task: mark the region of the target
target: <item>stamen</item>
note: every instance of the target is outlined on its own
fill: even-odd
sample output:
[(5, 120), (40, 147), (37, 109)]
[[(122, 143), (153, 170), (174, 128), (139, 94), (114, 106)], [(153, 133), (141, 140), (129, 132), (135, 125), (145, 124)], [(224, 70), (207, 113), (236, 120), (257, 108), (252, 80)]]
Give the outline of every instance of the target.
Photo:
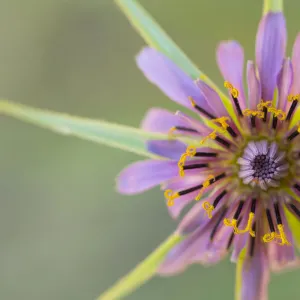
[(265, 101), (261, 100), (261, 102), (257, 105), (257, 109), (260, 110), (262, 110), (264, 114), (263, 121), (264, 122), (268, 121), (267, 120), (267, 116), (268, 108), (272, 106), (272, 101)]
[(233, 100), (236, 107), (236, 109), (240, 117), (243, 117), (243, 114), (238, 101), (238, 97), (239, 93), (237, 89), (233, 87), (233, 86), (230, 82), (226, 81), (224, 83), (225, 88), (227, 88), (229, 90)]
[(206, 116), (211, 119), (215, 119), (216, 117), (208, 112), (202, 108), (198, 106), (193, 98), (189, 96), (188, 98), (194, 108), (198, 110), (198, 111)]
[(227, 148), (229, 149), (231, 145), (231, 144), (222, 138), (218, 136), (214, 139), (217, 141), (217, 142), (223, 145)]
[(220, 123), (221, 127), (222, 125), (223, 130), (219, 132), (224, 133), (226, 131), (233, 137), (237, 137), (237, 135), (230, 125), (226, 122), (231, 119), (230, 118), (225, 116), (221, 117), (216, 119), (210, 120), (215, 123)]
[(265, 113), (259, 110), (253, 110), (246, 108), (248, 109), (243, 110), (243, 115), (246, 116), (257, 117), (261, 119), (264, 118), (265, 114)]
[(202, 206), (203, 208), (206, 212), (209, 219), (213, 218), (212, 217), (212, 211), (216, 208), (212, 205), (207, 201), (206, 201), (204, 202), (203, 202)]
[(200, 164), (199, 162), (198, 164), (194, 164), (188, 165), (183, 166), (183, 170), (189, 170), (196, 169), (205, 168), (209, 166), (208, 163)]
[(296, 215), (300, 218), (300, 210), (298, 210), (298, 208), (293, 204), (289, 204), (290, 207)]
[[(227, 244), (226, 250), (227, 249), (228, 251), (231, 246), (234, 239), (235, 234), (233, 231), (232, 234), (231, 234)], [(239, 226), (241, 221), (241, 219), (238, 219), (237, 224), (237, 226)]]
[(284, 231), (284, 226), (282, 224), (278, 224), (277, 229), (278, 227), (279, 235), (275, 236), (279, 239), (281, 239), (281, 242), (276, 242), (280, 245), (286, 245), (290, 246), (291, 244), (288, 240)]
[(265, 234), (262, 238), (263, 242), (267, 243), (270, 242), (275, 239), (276, 235), (275, 233), (275, 229), (271, 214), (269, 209), (266, 209), (266, 213), (269, 226), (271, 233), (269, 233)]
[(289, 95), (288, 97), (288, 101), (292, 102), (292, 104), (290, 108), (287, 116), (286, 121), (289, 121), (291, 119), (292, 115), (294, 112), (296, 108), (300, 98), (300, 97), (299, 93), (298, 95)]
[(291, 141), (296, 137), (299, 135), (300, 131), (300, 125), (298, 125), (297, 130), (296, 130), (289, 135), (287, 139), (290, 141)]
[(209, 139), (215, 139), (217, 138), (216, 131), (215, 129), (213, 132), (212, 132), (201, 140), (200, 143), (202, 145)]
[[(255, 248), (255, 236), (251, 236), (250, 245), (250, 256), (253, 257)], [(252, 231), (255, 232), (256, 228), (256, 223), (254, 222), (252, 226)]]
[(180, 196), (179, 193), (175, 192), (175, 193), (171, 190), (169, 189), (165, 191), (164, 194), (165, 198), (168, 200), (167, 205), (169, 206), (173, 206), (174, 204), (174, 200)]
[(245, 202), (244, 201), (240, 201), (239, 205), (236, 211), (232, 220), (228, 219), (230, 218), (225, 218), (223, 221), (224, 225), (226, 226), (233, 227), (234, 229), (234, 231), (236, 234), (235, 230), (237, 227), (237, 221), (239, 217), (242, 210), (243, 206)]
[(220, 224), (224, 218), (228, 209), (228, 207), (224, 207), (221, 214), (218, 219), (210, 235), (210, 240), (212, 241), (215, 235)]
[(196, 130), (191, 128), (180, 126), (175, 126), (171, 128), (168, 133), (170, 137), (174, 136), (176, 134), (173, 132), (177, 131), (180, 131), (194, 133), (200, 133)]
[(299, 191), (300, 193), (300, 185), (296, 184), (294, 184), (294, 188), (298, 190), (296, 191)]
[(256, 117), (255, 116), (251, 116), (250, 118), (251, 120), (251, 124), (252, 128), (255, 128), (256, 126)]
[(217, 153), (207, 152), (196, 152), (194, 156), (197, 157), (217, 157), (218, 154)]
[(182, 177), (184, 177), (184, 165), (187, 157), (193, 157), (196, 153), (196, 147), (192, 146), (188, 146), (185, 153), (182, 154), (178, 162), (179, 174)]
[(198, 201), (199, 201), (205, 189), (210, 186), (210, 184), (214, 182), (215, 181), (215, 177), (212, 175), (208, 175), (207, 179), (203, 182), (203, 186), (199, 192), (200, 193), (196, 196), (195, 200)]
[(174, 200), (179, 197), (193, 192), (199, 190), (203, 190), (201, 189), (206, 188), (213, 183), (225, 177), (226, 175), (225, 173), (221, 173), (215, 177), (213, 175), (209, 175), (206, 181), (202, 184), (177, 192), (174, 192), (170, 189), (166, 190), (164, 193), (165, 198), (168, 200), (168, 206), (173, 206), (174, 204)]
[(225, 189), (223, 192), (216, 197), (213, 203), (214, 208), (216, 208), (218, 204), (227, 193), (227, 192)]

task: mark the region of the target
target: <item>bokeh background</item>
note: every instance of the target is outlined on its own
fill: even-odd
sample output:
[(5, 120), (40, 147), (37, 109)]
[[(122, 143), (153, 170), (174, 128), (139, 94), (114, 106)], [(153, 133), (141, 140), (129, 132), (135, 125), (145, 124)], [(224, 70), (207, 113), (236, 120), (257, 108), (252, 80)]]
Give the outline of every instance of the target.
[[(131, 269), (148, 254), (175, 229), (176, 223), (168, 215), (161, 191), (157, 188), (142, 195), (128, 197), (117, 194), (115, 190), (115, 177), (122, 168), (140, 158), (135, 155), (77, 139), (66, 137), (1, 116), (0, 135), (1, 142), (0, 169), (0, 299), (7, 300), (21, 299), (26, 300), (88, 300), (93, 299)], [(1, 97), (29, 105), (137, 126), (149, 107), (161, 106), (176, 110), (177, 106), (146, 81), (135, 66), (134, 57), (144, 44), (111, 0), (1, 0), (0, 5), (0, 85)], [(217, 82), (223, 84), (215, 63), (215, 47), (221, 39), (238, 39), (245, 47), (247, 58), (254, 58), (254, 38), (261, 13), (262, 1), (217, 0), (141, 0), (142, 3), (201, 68)], [(233, 299), (235, 266), (226, 261), (212, 268), (193, 266), (184, 273), (171, 278), (155, 278), (127, 298), (132, 300), (145, 299)], [(299, 288), (300, 271), (281, 275), (273, 275), (270, 287), (270, 300), (299, 299)], [(289, 52), (296, 33), (300, 28), (299, 14), (300, 2), (296, 0), (287, 0), (286, 7), (289, 36)]]

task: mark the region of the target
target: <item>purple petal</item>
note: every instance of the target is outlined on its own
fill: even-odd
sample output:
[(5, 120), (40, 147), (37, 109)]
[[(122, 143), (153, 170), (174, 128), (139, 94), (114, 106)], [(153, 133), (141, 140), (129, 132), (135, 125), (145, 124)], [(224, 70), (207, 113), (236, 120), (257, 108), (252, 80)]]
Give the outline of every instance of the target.
[(216, 113), (217, 116), (227, 116), (229, 115), (222, 101), (216, 91), (209, 86), (203, 81), (201, 80), (197, 80), (196, 82), (197, 86), (201, 89), (201, 91), (208, 103), (209, 103)]
[(243, 73), (244, 57), (244, 53), (243, 49), (240, 44), (236, 41), (228, 41), (220, 43), (217, 49), (217, 60), (219, 68), (223, 76), (225, 81), (229, 81), (239, 92), (239, 97), (238, 97), (241, 108), (244, 109), (246, 108), (246, 104), (245, 100), (243, 82)]
[(277, 77), (281, 69), (283, 61), (285, 55), (286, 43), (286, 30), (285, 21), (284, 17), (282, 13), (274, 13), (272, 12), (265, 15), (260, 22), (256, 38), (256, 60), (259, 72), (262, 89), (262, 99), (267, 101), (268, 100), (272, 100), (276, 86)]
[(210, 232), (209, 230), (199, 230), (193, 234), (189, 236), (179, 244), (174, 247), (168, 254), (165, 259), (160, 266), (157, 272), (161, 275), (172, 275), (181, 272), (186, 269), (187, 266), (191, 264), (192, 260), (190, 259), (197, 253), (205, 253), (208, 245)]
[(187, 146), (183, 143), (179, 141), (173, 140), (151, 140), (153, 141), (148, 141), (146, 144), (148, 150), (153, 153), (157, 155), (161, 156), (174, 160), (178, 161), (181, 156), (186, 150)]
[(141, 128), (147, 131), (164, 133), (168, 133), (171, 128), (175, 126), (185, 126), (185, 123), (177, 116), (173, 113), (167, 110), (159, 108), (151, 108), (146, 114), (141, 124)]
[(256, 110), (257, 104), (260, 102), (261, 98), (261, 89), (260, 82), (257, 77), (256, 74), (256, 68), (253, 61), (248, 61), (247, 64), (247, 75), (248, 91), (248, 95), (249, 105), (251, 109)]
[(266, 255), (259, 239), (255, 239), (258, 240), (256, 250), (253, 257), (246, 258), (243, 264), (242, 269), (242, 285), (241, 294), (239, 299), (246, 300), (255, 300), (253, 299), (262, 300), (268, 300), (268, 289), (267, 291), (269, 280), (269, 271), (267, 259)]
[(292, 58), (293, 76), (293, 83), (291, 89), (291, 94), (294, 95), (300, 94), (300, 84), (299, 86), (300, 78), (300, 37), (300, 33), (299, 33), (296, 38), (296, 39), (294, 43), (292, 54)]
[(192, 109), (192, 105), (187, 97), (192, 97), (199, 106), (211, 113), (213, 112), (211, 108), (207, 103), (200, 91), (191, 78), (167, 57), (153, 48), (146, 47), (137, 55), (137, 64), (149, 81), (157, 86), (171, 99), (184, 106)]
[(279, 101), (277, 107), (283, 110), (285, 110), (287, 102), (288, 95), (290, 94), (290, 91), (293, 80), (293, 71), (292, 64), (289, 58), (288, 58), (286, 59), (285, 59), (281, 70), (278, 77), (278, 97)]
[(178, 167), (176, 161), (158, 160), (146, 160), (142, 161), (139, 161), (130, 165), (121, 172), (117, 178), (117, 190), (121, 193), (130, 195), (140, 193), (144, 191), (152, 188), (159, 184), (172, 178), (177, 176), (178, 172)]

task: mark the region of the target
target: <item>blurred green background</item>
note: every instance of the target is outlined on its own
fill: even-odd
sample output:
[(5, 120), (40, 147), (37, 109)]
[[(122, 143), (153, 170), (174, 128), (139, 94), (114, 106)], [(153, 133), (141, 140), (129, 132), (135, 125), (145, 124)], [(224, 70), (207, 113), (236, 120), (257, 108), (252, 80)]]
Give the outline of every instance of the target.
[[(140, 158), (135, 155), (73, 138), (65, 137), (1, 116), (0, 136), (1, 140), (0, 173), (1, 207), (0, 212), (0, 299), (47, 300), (88, 300), (93, 299), (131, 269), (148, 254), (175, 229), (176, 224), (168, 215), (161, 192), (156, 189), (139, 196), (129, 197), (118, 195), (114, 189), (115, 177), (122, 168)], [(135, 66), (134, 56), (144, 44), (111, 0), (1, 0), (0, 5), (0, 83), (1, 97), (26, 104), (93, 118), (97, 118), (137, 126), (149, 107), (161, 106), (176, 110), (177, 106), (146, 81)], [(262, 1), (218, 0), (142, 0), (142, 4), (148, 9), (176, 41), (209, 76), (222, 85), (221, 79), (215, 63), (215, 48), (219, 40), (235, 38), (245, 46), (247, 58), (253, 59), (256, 28), (261, 15)], [(194, 265), (183, 274), (170, 278), (154, 278), (127, 299), (233, 299), (235, 265), (227, 261), (209, 269)], [(299, 299), (299, 285), (300, 271), (278, 276), (274, 274), (270, 287), (270, 299)], [(289, 35), (289, 52), (296, 33), (300, 28), (299, 15), (300, 1), (288, 0), (286, 7)]]

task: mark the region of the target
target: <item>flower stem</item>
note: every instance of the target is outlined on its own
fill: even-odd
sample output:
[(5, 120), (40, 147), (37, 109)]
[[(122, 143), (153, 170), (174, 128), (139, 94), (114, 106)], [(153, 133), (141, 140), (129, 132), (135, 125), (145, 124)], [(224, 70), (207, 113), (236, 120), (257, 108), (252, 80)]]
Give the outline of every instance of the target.
[(282, 12), (283, 10), (283, 0), (264, 0), (263, 11), (263, 15), (267, 14), (269, 12)]
[(184, 238), (176, 233), (174, 233), (145, 259), (130, 272), (109, 289), (97, 298), (97, 300), (111, 300), (120, 299), (127, 295), (134, 290), (144, 283), (155, 275), (158, 267), (168, 252), (177, 244)]

